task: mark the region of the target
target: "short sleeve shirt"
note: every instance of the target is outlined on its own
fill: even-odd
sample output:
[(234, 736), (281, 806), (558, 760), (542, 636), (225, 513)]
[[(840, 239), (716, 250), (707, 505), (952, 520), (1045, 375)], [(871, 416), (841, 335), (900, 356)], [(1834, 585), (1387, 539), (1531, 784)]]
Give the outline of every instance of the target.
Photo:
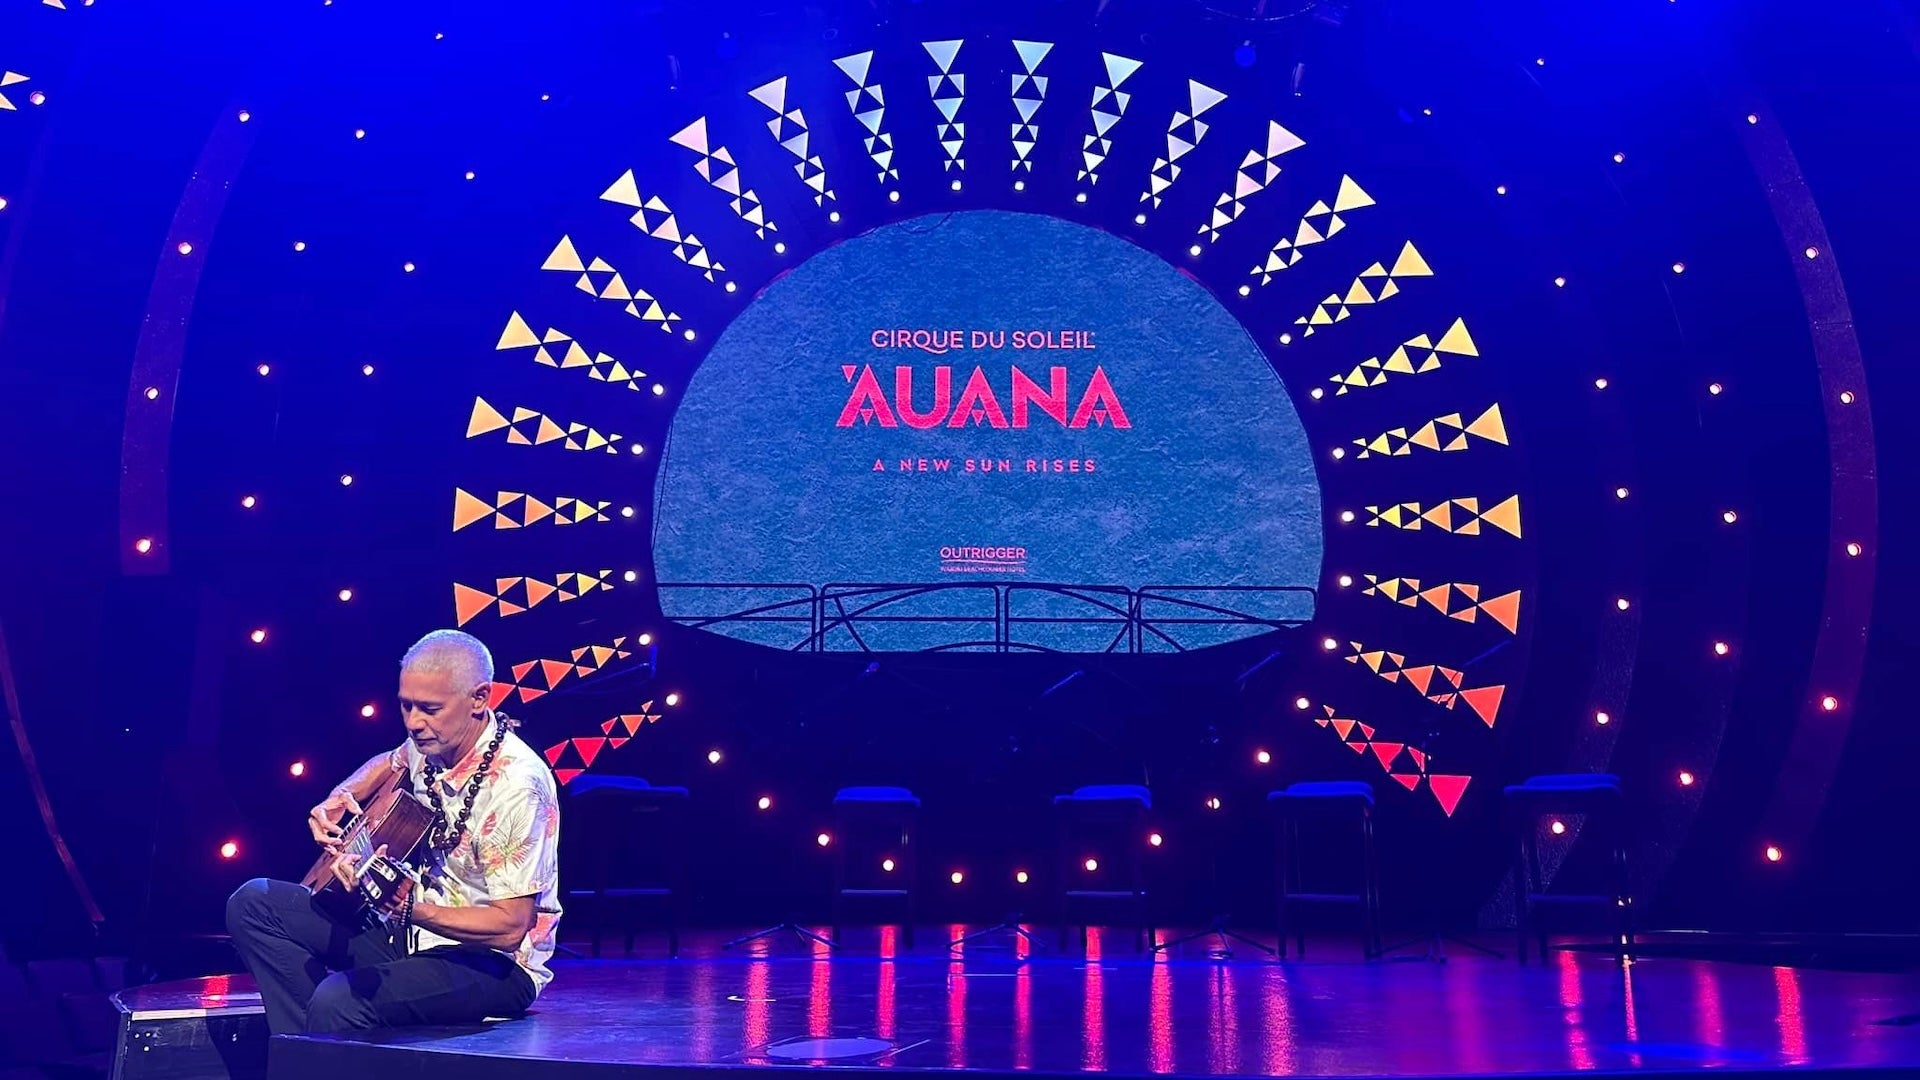
[[(548, 963), (555, 949), (561, 913), (558, 873), (559, 809), (553, 775), (545, 763), (518, 735), (509, 729), (478, 792), (466, 828), (449, 852), (430, 851), (422, 868), (421, 901), (448, 907), (466, 907), (523, 896), (534, 897), (535, 924), (511, 955), (531, 978), (537, 995), (553, 978)], [(493, 736), (490, 730), (461, 762), (439, 776), (441, 801), (450, 826), (457, 820), (467, 785)], [(430, 806), (424, 774), (425, 759), (410, 741), (400, 749), (413, 793)], [(415, 927), (416, 950), (458, 943), (427, 930)]]

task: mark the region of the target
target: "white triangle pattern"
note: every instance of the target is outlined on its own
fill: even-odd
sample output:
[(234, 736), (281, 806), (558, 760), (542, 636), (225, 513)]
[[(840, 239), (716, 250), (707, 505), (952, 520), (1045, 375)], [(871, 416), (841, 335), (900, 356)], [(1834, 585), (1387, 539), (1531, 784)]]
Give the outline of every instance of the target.
[(936, 123), (936, 133), (946, 157), (942, 164), (944, 171), (965, 170), (964, 156), (965, 124), (957, 121), (957, 116), (965, 101), (965, 75), (952, 70), (961, 49), (965, 43), (964, 39), (922, 42), (923, 47), (939, 69), (939, 74), (928, 76), (929, 92), (943, 119)]
[(816, 206), (823, 206), (827, 200), (837, 200), (837, 196), (828, 185), (824, 163), (819, 155), (810, 153), (810, 132), (803, 110), (797, 107), (790, 111), (785, 108), (787, 77), (782, 76), (747, 92), (750, 96), (773, 111), (775, 117), (767, 122), (768, 130), (780, 145), (798, 159), (794, 166), (795, 173), (811, 190)]
[(1316, 200), (1300, 218), (1291, 237), (1283, 236), (1274, 243), (1263, 261), (1255, 265), (1249, 272), (1263, 286), (1271, 282), (1275, 274), (1298, 263), (1303, 256), (1303, 249), (1326, 241), (1345, 227), (1344, 214), (1375, 205), (1375, 200), (1350, 177), (1343, 174), (1332, 207), (1324, 199)]
[(1094, 88), (1091, 103), (1092, 132), (1084, 136), (1082, 145), (1083, 167), (1077, 171), (1076, 180), (1084, 180), (1089, 186), (1097, 184), (1100, 168), (1112, 150), (1112, 139), (1107, 135), (1125, 114), (1131, 95), (1117, 89), (1142, 66), (1143, 62), (1111, 53), (1101, 53), (1107, 80)]
[(1275, 158), (1306, 145), (1303, 140), (1277, 122), (1270, 120), (1264, 146), (1248, 150), (1241, 161), (1233, 189), (1216, 198), (1208, 220), (1196, 232), (1207, 237), (1208, 244), (1217, 241), (1223, 229), (1241, 216), (1245, 209), (1245, 201), (1271, 184), (1282, 171)]
[(677, 259), (702, 270), (706, 281), (716, 282), (716, 273), (725, 270), (725, 265), (713, 259), (703, 243), (692, 233), (683, 233), (674, 213), (660, 195), (646, 196), (639, 191), (634, 171), (628, 170), (599, 197), (603, 200), (634, 208), (630, 222), (645, 234), (670, 244)]
[[(674, 325), (682, 320), (680, 315), (667, 309), (648, 291), (628, 285), (622, 275), (604, 258), (596, 257), (587, 263), (583, 261), (569, 236), (563, 236), (541, 267), (545, 271), (579, 274), (574, 283), (576, 288), (598, 299), (624, 303), (626, 312), (638, 318), (657, 324), (663, 331), (672, 332)], [(617, 192), (623, 186), (617, 181), (609, 193)]]
[(724, 145), (711, 145), (705, 117), (701, 117), (670, 137), (671, 141), (698, 154), (694, 169), (714, 187), (730, 195), (729, 206), (737, 216), (753, 227), (757, 238), (765, 239), (767, 233), (777, 231), (777, 226), (766, 214), (763, 204), (754, 190), (743, 186), (739, 168), (730, 150)]
[(1023, 71), (1012, 75), (1012, 100), (1021, 121), (1010, 126), (1014, 154), (1011, 164), (1012, 170), (1032, 173), (1034, 164), (1030, 157), (1039, 136), (1039, 127), (1034, 118), (1045, 99), (1049, 78), (1035, 74), (1038, 67), (1054, 46), (1049, 42), (1014, 40), (1013, 45)]
[(1197, 118), (1226, 99), (1225, 93), (1194, 80), (1188, 80), (1189, 105), (1185, 111), (1176, 110), (1168, 125), (1165, 156), (1156, 159), (1150, 173), (1148, 189), (1140, 194), (1139, 202), (1150, 203), (1153, 210), (1161, 205), (1163, 194), (1178, 178), (1182, 170), (1176, 162), (1198, 146), (1209, 129), (1209, 125)]
[(900, 173), (892, 165), (892, 143), (890, 135), (883, 131), (885, 105), (882, 85), (876, 81), (870, 82), (873, 50), (837, 58), (833, 63), (854, 83), (854, 89), (845, 93), (851, 113), (870, 133), (864, 140), (866, 150), (877, 167), (877, 180), (884, 185), (891, 179), (897, 181)]

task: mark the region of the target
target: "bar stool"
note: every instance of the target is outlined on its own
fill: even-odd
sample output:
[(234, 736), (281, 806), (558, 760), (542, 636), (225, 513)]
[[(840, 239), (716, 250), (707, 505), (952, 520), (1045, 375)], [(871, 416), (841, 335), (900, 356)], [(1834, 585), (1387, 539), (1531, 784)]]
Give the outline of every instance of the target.
[[(1361, 912), (1363, 958), (1371, 960), (1384, 953), (1380, 914), (1379, 868), (1375, 843), (1374, 790), (1364, 781), (1299, 782), (1269, 793), (1267, 799), (1276, 816), (1277, 861), (1279, 870), (1277, 939), (1284, 959), (1289, 925), (1294, 926), (1294, 939), (1299, 958), (1306, 958), (1304, 931), (1288, 917), (1295, 903), (1343, 904), (1357, 906)], [(1360, 879), (1357, 893), (1306, 892), (1301, 839), (1302, 824), (1333, 828), (1348, 823), (1356, 825), (1360, 846)]]
[[(582, 887), (565, 890), (565, 901), (592, 927), (591, 955), (600, 957), (602, 934), (616, 907), (628, 910), (624, 925), (626, 952), (632, 954), (636, 930), (630, 909), (650, 900), (660, 902), (665, 911), (670, 956), (679, 956), (679, 926), (686, 895), (685, 811), (690, 797), (687, 787), (656, 786), (639, 777), (590, 774), (577, 777), (569, 786), (568, 828), (575, 841), (562, 849), (587, 852), (572, 869)], [(660, 871), (649, 879), (633, 872), (637, 863), (654, 862)]]
[[(1632, 902), (1625, 838), (1626, 815), (1620, 779), (1613, 774), (1545, 774), (1505, 787), (1503, 797), (1510, 823), (1518, 833), (1517, 900), (1516, 925), (1519, 961), (1526, 963), (1529, 922), (1536, 926), (1543, 959), (1549, 947), (1546, 930), (1535, 916), (1537, 907), (1548, 904), (1614, 907), (1618, 915), (1620, 943), (1630, 952), (1633, 946)], [(1590, 828), (1597, 828), (1610, 846), (1614, 891), (1610, 894), (1572, 894), (1548, 892), (1539, 857), (1539, 822), (1545, 816), (1583, 814)]]
[[(903, 942), (909, 951), (913, 945), (916, 874), (912, 834), (922, 802), (907, 788), (890, 786), (854, 786), (840, 789), (833, 799), (833, 808), (839, 853), (836, 863), (832, 921), (834, 940), (840, 940), (846, 902), (898, 899), (905, 910), (901, 923)], [(856, 839), (878, 836), (891, 853), (892, 871), (882, 870), (899, 884), (876, 888), (872, 869), (856, 870), (852, 863), (857, 851), (870, 850)]]
[[(1121, 903), (1133, 906), (1137, 917), (1136, 951), (1142, 950), (1142, 942), (1153, 944), (1154, 935), (1144, 874), (1142, 834), (1151, 805), (1150, 791), (1142, 785), (1111, 784), (1084, 786), (1053, 799), (1058, 819), (1058, 862), (1061, 886), (1058, 895), (1061, 917), (1060, 939), (1064, 948), (1069, 927), (1073, 925), (1074, 902)], [(1087, 871), (1077, 847), (1095, 833), (1118, 837), (1124, 861), (1122, 868), (1124, 888), (1074, 888), (1068, 883)], [(1079, 922), (1083, 947), (1087, 937), (1087, 922)]]

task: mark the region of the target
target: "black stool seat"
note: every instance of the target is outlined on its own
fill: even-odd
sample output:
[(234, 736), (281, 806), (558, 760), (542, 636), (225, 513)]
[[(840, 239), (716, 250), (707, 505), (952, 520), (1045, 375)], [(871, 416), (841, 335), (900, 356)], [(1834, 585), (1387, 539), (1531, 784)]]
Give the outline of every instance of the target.
[[(1619, 943), (1630, 951), (1633, 944), (1632, 900), (1624, 833), (1626, 824), (1625, 799), (1620, 777), (1610, 773), (1537, 775), (1502, 789), (1511, 824), (1519, 834), (1516, 925), (1519, 961), (1526, 962), (1530, 926), (1537, 930), (1539, 948), (1544, 957), (1548, 947), (1546, 928), (1533, 916), (1543, 906), (1608, 906), (1618, 910)], [(1614, 890), (1606, 893), (1559, 893), (1547, 891), (1547, 879), (1541, 868), (1539, 826), (1541, 817), (1556, 814), (1582, 814), (1602, 840), (1610, 845)]]
[[(904, 910), (901, 927), (905, 948), (913, 948), (915, 862), (912, 835), (922, 802), (910, 789), (897, 786), (872, 785), (842, 787), (832, 799), (840, 850), (836, 861), (833, 907), (834, 939), (840, 940), (846, 901), (899, 900)], [(892, 876), (900, 882), (898, 886), (876, 884), (869, 867), (855, 873), (852, 863), (856, 851), (870, 852), (865, 836), (883, 836), (885, 846), (894, 853)]]
[[(1052, 799), (1059, 823), (1057, 861), (1061, 885), (1057, 893), (1061, 922), (1060, 936), (1063, 946), (1069, 929), (1074, 924), (1073, 913), (1076, 902), (1124, 903), (1136, 908), (1136, 952), (1155, 939), (1141, 853), (1145, 840), (1138, 834), (1153, 804), (1150, 789), (1138, 784), (1100, 784), (1083, 786)], [(1075, 888), (1069, 884), (1085, 871), (1076, 849), (1082, 837), (1097, 831), (1106, 836), (1117, 832), (1121, 839), (1123, 887)], [(1079, 923), (1084, 946), (1087, 923)]]
[[(680, 909), (686, 898), (684, 827), (672, 820), (688, 806), (691, 791), (683, 786), (656, 785), (636, 776), (589, 774), (577, 777), (568, 787), (570, 828), (577, 841), (565, 848), (588, 853), (570, 880), (581, 884), (564, 892), (565, 899), (575, 902), (576, 916), (592, 926), (592, 955), (600, 956), (602, 935), (615, 902), (663, 901), (670, 956), (678, 956)], [(631, 863), (643, 860), (650, 852), (658, 857), (664, 881), (638, 881), (630, 879)], [(630, 918), (624, 921), (626, 951), (632, 953), (636, 928)]]
[[(1362, 781), (1307, 781), (1268, 793), (1267, 801), (1278, 817), (1278, 938), (1284, 958), (1291, 906), (1297, 903), (1345, 904), (1359, 907), (1362, 923), (1362, 952), (1370, 960), (1384, 952), (1380, 923), (1379, 875), (1373, 817), (1375, 795), (1372, 786)], [(1356, 823), (1360, 844), (1360, 879), (1357, 892), (1308, 891), (1304, 886), (1305, 868), (1302, 864), (1301, 825), (1308, 820), (1323, 826), (1349, 821)], [(1300, 957), (1305, 958), (1305, 932), (1294, 922), (1294, 943)]]

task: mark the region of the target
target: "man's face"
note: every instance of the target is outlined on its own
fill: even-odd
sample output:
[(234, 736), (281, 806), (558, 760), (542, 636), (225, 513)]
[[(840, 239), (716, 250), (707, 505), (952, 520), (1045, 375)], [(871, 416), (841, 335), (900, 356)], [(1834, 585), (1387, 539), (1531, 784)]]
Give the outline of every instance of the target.
[(476, 688), (457, 686), (451, 672), (402, 670), (399, 687), (399, 706), (404, 726), (418, 751), (427, 756), (442, 757), (459, 749), (484, 717), (483, 704)]

